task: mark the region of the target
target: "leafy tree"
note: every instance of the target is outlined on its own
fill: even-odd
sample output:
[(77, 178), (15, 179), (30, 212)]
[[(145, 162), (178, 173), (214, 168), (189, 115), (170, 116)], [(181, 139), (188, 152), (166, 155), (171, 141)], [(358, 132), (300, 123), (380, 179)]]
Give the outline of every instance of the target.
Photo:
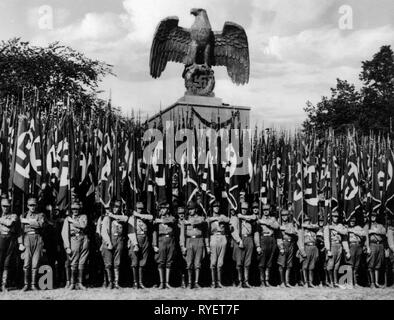
[(391, 124), (394, 119), (394, 56), (390, 46), (383, 46), (378, 53), (375, 54), (371, 60), (362, 62), (362, 70), (360, 74), (360, 79), (363, 83), (362, 88), (358, 92), (353, 85), (344, 80), (337, 79), (337, 84), (335, 88), (331, 88), (331, 97), (322, 97), (322, 100), (315, 105), (308, 101), (304, 109), (307, 114), (307, 119), (303, 125), (305, 131), (310, 132), (314, 130), (319, 136), (323, 136), (326, 130), (331, 127), (338, 132), (344, 132), (347, 127), (353, 126), (361, 133), (369, 133), (370, 131), (387, 133), (393, 129)]

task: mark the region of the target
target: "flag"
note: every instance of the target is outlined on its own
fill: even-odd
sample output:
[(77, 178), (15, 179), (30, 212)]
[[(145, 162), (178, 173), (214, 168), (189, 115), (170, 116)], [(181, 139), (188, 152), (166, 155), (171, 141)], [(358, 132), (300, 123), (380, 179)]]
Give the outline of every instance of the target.
[(21, 190), (26, 194), (29, 193), (30, 165), (30, 153), (32, 141), (31, 131), (27, 127), (27, 116), (20, 116), (18, 123), (18, 129), (16, 145), (15, 152), (15, 165), (13, 177), (13, 184)]
[(30, 175), (32, 179), (39, 188), (41, 188), (43, 174), (43, 170), (42, 144), (40, 128), (38, 121), (39, 117), (36, 120), (33, 116), (30, 123), (30, 128), (32, 139), (32, 143), (30, 153), (30, 163), (32, 169)]
[(385, 206), (388, 211), (392, 214), (394, 214), (394, 157), (393, 152), (391, 149), (387, 149), (386, 156), (387, 161), (385, 179), (386, 179), (385, 184), (386, 188), (385, 195)]

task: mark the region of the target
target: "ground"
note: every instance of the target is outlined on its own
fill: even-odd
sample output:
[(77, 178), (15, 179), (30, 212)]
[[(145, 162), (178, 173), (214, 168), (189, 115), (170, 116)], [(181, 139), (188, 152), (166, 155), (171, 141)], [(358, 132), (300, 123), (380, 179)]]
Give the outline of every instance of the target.
[(34, 292), (21, 292), (17, 290), (13, 290), (6, 293), (0, 293), (0, 300), (21, 300), (25, 299), (42, 300), (79, 300), (83, 299), (90, 300), (133, 300), (137, 299), (150, 300), (159, 300), (170, 299), (179, 300), (183, 299), (190, 300), (194, 299), (213, 300), (250, 300), (254, 299), (273, 300), (341, 300), (345, 299), (360, 300), (364, 299), (383, 300), (390, 300), (394, 299), (394, 289), (371, 289), (367, 288), (355, 289), (302, 288), (296, 288), (286, 289), (278, 287), (272, 288), (261, 288), (243, 289), (232, 287), (228, 287), (223, 289), (217, 289), (205, 288), (193, 290), (179, 288), (162, 290), (156, 289), (149, 289), (137, 290), (130, 288), (125, 288), (118, 290), (108, 290), (100, 288), (90, 289), (83, 291), (71, 291), (64, 289), (49, 290)]

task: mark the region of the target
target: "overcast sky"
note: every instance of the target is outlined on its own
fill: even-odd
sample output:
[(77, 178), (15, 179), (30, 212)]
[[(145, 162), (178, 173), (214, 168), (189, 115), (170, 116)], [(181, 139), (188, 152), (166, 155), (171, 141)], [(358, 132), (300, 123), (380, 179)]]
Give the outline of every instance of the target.
[[(160, 79), (152, 79), (149, 75), (149, 53), (154, 30), (161, 19), (168, 16), (179, 16), (180, 26), (189, 28), (195, 18), (189, 14), (191, 8), (196, 7), (206, 8), (213, 30), (221, 30), (225, 21), (233, 21), (243, 26), (248, 36), (251, 62), (251, 74), (249, 85), (237, 86), (231, 83), (224, 67), (215, 67), (216, 83), (215, 94), (227, 103), (252, 107), (252, 123), (291, 127), (301, 123), (305, 118), (304, 107), (307, 100), (318, 102), (322, 95), (328, 95), (330, 86), (334, 86), (338, 77), (357, 84), (362, 60), (370, 59), (380, 46), (388, 44), (394, 46), (394, 0), (349, 0), (345, 1), (329, 0), (228, 0), (82, 0), (0, 0), (0, 40), (18, 36), (37, 45), (45, 45), (54, 41), (59, 41), (83, 52), (91, 58), (97, 58), (113, 65), (117, 77), (107, 77), (100, 87), (108, 92), (111, 88), (113, 103), (120, 106), (127, 115), (133, 107), (151, 115), (159, 110), (160, 103), (163, 108), (173, 103), (184, 94), (184, 85), (181, 76), (183, 69), (181, 64), (169, 63)], [(52, 30), (45, 19), (45, 5), (49, 5), (53, 13)], [(349, 18), (352, 14), (352, 26)]]

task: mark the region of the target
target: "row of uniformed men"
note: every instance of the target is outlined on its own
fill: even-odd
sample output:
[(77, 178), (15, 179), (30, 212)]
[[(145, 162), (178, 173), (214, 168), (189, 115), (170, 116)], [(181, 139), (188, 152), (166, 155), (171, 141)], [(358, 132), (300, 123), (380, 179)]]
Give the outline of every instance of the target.
[[(102, 241), (101, 251), (106, 272), (106, 283), (111, 288), (119, 288), (119, 271), (121, 255), (127, 234), (127, 245), (133, 273), (134, 286), (144, 288), (143, 277), (151, 245), (155, 253), (160, 279), (160, 288), (169, 288), (171, 271), (176, 259), (178, 243), (185, 263), (182, 281), (184, 287), (188, 278), (188, 288), (198, 288), (202, 261), (206, 253), (210, 255), (212, 287), (222, 287), (222, 273), (225, 253), (228, 248), (228, 241), (232, 242), (232, 256), (235, 262), (238, 276), (237, 286), (250, 287), (249, 274), (253, 253), (256, 249), (262, 286), (270, 286), (270, 276), (274, 261), (279, 265), (280, 277), (282, 286), (290, 287), (290, 273), (296, 258), (300, 260), (305, 286), (313, 287), (314, 271), (319, 261), (323, 263), (327, 276), (327, 285), (338, 288), (338, 271), (344, 254), (352, 270), (354, 286), (358, 284), (358, 273), (364, 248), (366, 249), (370, 286), (378, 287), (378, 273), (384, 262), (386, 245), (391, 261), (394, 262), (394, 229), (390, 226), (387, 231), (383, 225), (376, 222), (376, 213), (371, 213), (370, 222), (363, 227), (356, 225), (354, 218), (350, 219), (348, 227), (340, 223), (338, 212), (332, 212), (332, 221), (325, 227), (321, 218), (316, 226), (305, 216), (302, 224), (298, 229), (289, 216), (289, 210), (281, 210), (281, 223), (274, 217), (270, 216), (270, 207), (264, 204), (261, 218), (258, 203), (253, 203), (251, 212), (247, 202), (241, 202), (241, 212), (237, 215), (234, 211), (230, 218), (220, 212), (220, 202), (214, 202), (212, 206), (212, 216), (206, 218), (199, 214), (197, 203), (188, 203), (186, 218), (184, 206), (178, 207), (176, 216), (170, 212), (169, 203), (161, 203), (158, 218), (144, 212), (144, 204), (139, 202), (130, 217), (122, 213), (120, 201), (115, 201), (113, 207), (106, 208), (106, 214), (98, 220), (96, 230)], [(37, 212), (37, 200), (31, 197), (27, 202), (28, 212), (21, 218), (10, 212), (10, 203), (8, 199), (1, 199), (2, 214), (0, 221), (0, 271), (2, 275), (2, 290), (6, 290), (8, 274), (12, 254), (18, 243), (23, 258), (24, 284), (23, 290), (37, 289), (37, 271), (43, 248), (42, 232), (46, 219), (44, 214)], [(72, 214), (64, 218), (61, 227), (61, 237), (66, 255), (66, 286), (71, 289), (85, 289), (83, 282), (84, 271), (89, 254), (89, 239), (86, 231), (88, 223), (87, 215), (80, 213), (80, 204), (74, 201), (71, 206)], [(277, 249), (279, 253), (275, 261)]]

